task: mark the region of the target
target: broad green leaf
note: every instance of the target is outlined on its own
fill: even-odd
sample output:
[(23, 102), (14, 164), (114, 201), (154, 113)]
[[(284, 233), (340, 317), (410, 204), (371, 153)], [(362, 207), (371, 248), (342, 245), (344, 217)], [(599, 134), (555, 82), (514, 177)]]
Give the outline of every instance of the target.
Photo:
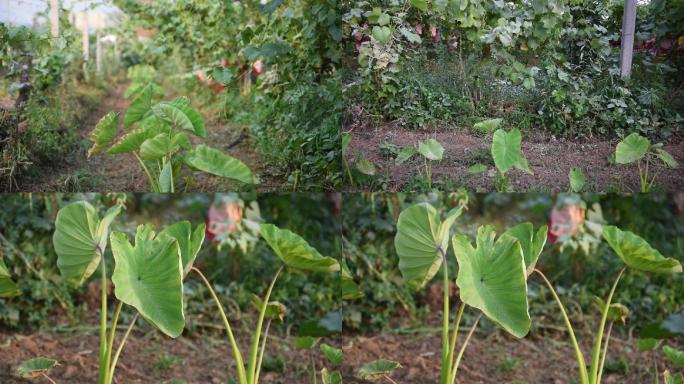
[(648, 139), (636, 133), (633, 133), (628, 136), (618, 143), (615, 153), (615, 161), (619, 164), (628, 164), (640, 160), (648, 151), (651, 145)]
[(513, 236), (502, 235), (495, 242), (495, 232), (492, 226), (479, 227), (475, 249), (466, 235), (455, 235), (452, 240), (455, 253), (459, 267), (456, 283), (460, 290), (460, 297), (463, 302), (479, 309), (488, 317), (516, 337), (523, 338), (529, 331), (531, 324), (528, 307), (525, 262), (520, 244)]
[(684, 351), (676, 349), (666, 345), (667, 346), (663, 346), (663, 351), (670, 362), (677, 366), (684, 367)]
[(438, 161), (442, 160), (443, 156), (444, 150), (443, 146), (436, 140), (431, 138), (424, 143), (419, 141), (418, 144), (418, 152), (423, 156), (429, 160)]
[(158, 186), (159, 184), (159, 193), (171, 193), (173, 190), (173, 186), (172, 175), (173, 171), (172, 166), (170, 161), (166, 161), (159, 175)]
[(535, 234), (533, 229), (533, 225), (530, 222), (517, 225), (507, 230), (504, 234), (516, 238), (520, 243), (525, 263), (527, 276), (531, 275), (536, 265), (536, 263), (542, 251), (547, 239), (548, 226), (544, 225), (539, 228)]
[(384, 44), (389, 42), (391, 35), (391, 31), (389, 27), (383, 26), (374, 26), (372, 29), (372, 36), (379, 42)]
[(496, 118), (494, 119), (490, 119), (474, 124), (473, 126), (476, 130), (480, 132), (487, 133), (492, 132), (500, 126), (503, 121), (504, 120), (500, 118)]
[(338, 371), (329, 372), (326, 367), (321, 370), (321, 378), (322, 384), (342, 384), (342, 377), (340, 372)]
[(16, 296), (21, 295), (21, 292), (16, 285), (12, 279), (7, 267), (2, 259), (0, 257), (0, 297), (12, 297)]
[(334, 365), (341, 365), (343, 361), (343, 357), (342, 350), (337, 348), (332, 347), (325, 343), (320, 344), (320, 349), (328, 361)]
[(416, 8), (422, 11), (428, 10), (427, 9), (428, 5), (427, 0), (411, 0), (411, 5)]
[(664, 384), (684, 384), (684, 374), (680, 373), (676, 373), (672, 374), (669, 370), (665, 370), (664, 375), (663, 373), (664, 379)]
[(398, 362), (384, 359), (380, 359), (378, 360), (372, 361), (365, 364), (360, 368), (357, 374), (357, 377), (363, 380), (375, 380), (384, 378), (384, 376), (391, 374), (394, 370), (402, 366)]
[(124, 118), (124, 126), (127, 128), (133, 124), (143, 119), (149, 112), (152, 106), (153, 89), (151, 84), (147, 84), (134, 99), (129, 106)]
[(449, 244), (449, 231), (454, 221), (460, 214), (460, 210), (453, 210), (443, 223), (438, 212), (429, 203), (420, 203), (406, 209), (400, 213), (397, 225), (397, 231), (394, 242), (399, 259), (399, 268), (404, 280), (419, 287), (423, 286), (434, 277), (441, 267), (443, 260), (443, 254), (446, 255)]
[(139, 150), (143, 142), (162, 133), (170, 134), (171, 129), (166, 122), (154, 116), (151, 116), (146, 118), (135, 128), (120, 138), (108, 151), (109, 154), (117, 154), (131, 152)]
[(188, 150), (192, 149), (192, 144), (188, 136), (185, 132), (177, 132), (172, 138), (172, 143), (177, 146), (184, 149)]
[(179, 128), (187, 130), (192, 132), (199, 137), (206, 137), (206, 129), (201, 115), (195, 110), (188, 105), (186, 99), (177, 99), (170, 102), (160, 102), (153, 106), (152, 105), (152, 110), (155, 115), (164, 120)]
[(411, 158), (411, 157), (417, 153), (417, 149), (413, 146), (405, 146), (407, 147), (402, 147), (397, 156), (395, 160), (395, 165), (400, 165)]
[(379, 25), (384, 26), (390, 23), (390, 19), (391, 20), (389, 15), (385, 13), (382, 13), (378, 18), (377, 22)]
[(374, 164), (370, 161), (364, 157), (364, 158), (359, 159), (356, 163), (356, 168), (362, 173), (369, 176), (374, 176), (376, 173), (376, 168)]
[(637, 349), (640, 351), (647, 351), (652, 350), (656, 348), (658, 344), (658, 340), (657, 339), (649, 338), (639, 338), (637, 341)]
[(664, 150), (660, 148), (656, 148), (655, 151), (657, 157), (661, 159), (668, 167), (675, 169), (679, 167), (678, 163), (671, 154)]
[[(288, 310), (285, 305), (278, 301), (270, 301), (266, 307), (265, 313), (265, 317), (271, 320), (275, 320), (281, 322), (283, 322)], [(259, 311), (263, 305), (263, 300), (255, 294), (252, 299), (253, 299), (253, 303)]]
[(342, 292), (341, 296), (342, 300), (351, 300), (360, 298), (364, 296), (364, 293), (359, 289), (352, 276), (344, 259), (341, 263), (341, 288)]
[(571, 190), (576, 193), (581, 191), (585, 184), (586, 180), (581, 168), (574, 167), (569, 172), (569, 178)]
[(154, 161), (164, 158), (174, 153), (179, 147), (173, 143), (172, 139), (164, 132), (144, 141), (140, 147), (140, 157), (145, 160)]
[(301, 336), (295, 338), (295, 347), (297, 350), (308, 349), (312, 348), (316, 342), (316, 338), (315, 338), (311, 336)]
[(468, 168), (468, 172), (472, 174), (478, 174), (486, 171), (487, 170), (487, 166), (486, 165), (481, 163), (478, 163), (473, 165)]
[(159, 233), (159, 237), (166, 236), (170, 236), (178, 241), (182, 262), (183, 272), (183, 276), (187, 275), (190, 271), (202, 245), (205, 235), (206, 224), (202, 223), (197, 226), (193, 232), (190, 221), (180, 221), (166, 228)]
[(59, 365), (59, 362), (56, 360), (43, 357), (38, 357), (23, 362), (17, 367), (15, 372), (16, 376), (23, 378), (34, 378), (40, 376), (48, 371), (53, 368)]
[(630, 267), (638, 270), (659, 273), (682, 273), (682, 266), (676, 259), (663, 257), (658, 250), (653, 248), (644, 239), (629, 231), (623, 231), (614, 226), (608, 225), (603, 225), (603, 237), (608, 243), (619, 257)]
[(281, 260), (289, 267), (311, 271), (320, 272), (336, 272), (340, 270), (340, 265), (334, 258), (323, 256), (314, 248), (309, 245), (302, 237), (288, 230), (279, 228), (272, 224), (262, 223), (260, 226), (261, 235)]
[(56, 229), (53, 238), (53, 244), (58, 257), (57, 265), (63, 278), (80, 285), (96, 270), (106, 249), (109, 227), (114, 218), (120, 213), (122, 207), (118, 204), (108, 210), (101, 222), (94, 207), (87, 202), (81, 201), (64, 206), (58, 213), (55, 224)]
[[(620, 303), (611, 303), (608, 309), (607, 318), (609, 321), (618, 322), (624, 325), (629, 317), (630, 311), (626, 306)], [(594, 297), (594, 303), (598, 310), (602, 313), (605, 309), (605, 302), (599, 297)]]
[(502, 174), (514, 167), (531, 174), (532, 173), (527, 164), (527, 160), (522, 156), (521, 149), (521, 144), (522, 138), (519, 129), (513, 129), (509, 132), (499, 129), (494, 133), (491, 150), (492, 156), (496, 166)]
[(118, 122), (118, 113), (110, 112), (108, 114), (101, 118), (94, 129), (89, 133), (89, 139), (94, 142), (92, 147), (88, 150), (88, 157), (101, 153), (105, 148), (109, 144), (113, 141), (117, 134)]
[(181, 254), (177, 240), (169, 236), (156, 236), (150, 225), (142, 225), (137, 228), (134, 246), (130, 243), (127, 234), (119, 232), (112, 232), (111, 237), (112, 252), (114, 256), (115, 264), (112, 280), (116, 297), (123, 302), (136, 308), (143, 317), (165, 334), (171, 337), (177, 337), (182, 333), (185, 323), (183, 310), (182, 265)]
[(237, 180), (247, 184), (256, 184), (257, 180), (248, 167), (239, 160), (232, 157), (216, 149), (211, 148), (203, 144), (200, 144), (185, 155), (184, 160), (187, 165), (201, 171), (209, 173), (220, 177)]

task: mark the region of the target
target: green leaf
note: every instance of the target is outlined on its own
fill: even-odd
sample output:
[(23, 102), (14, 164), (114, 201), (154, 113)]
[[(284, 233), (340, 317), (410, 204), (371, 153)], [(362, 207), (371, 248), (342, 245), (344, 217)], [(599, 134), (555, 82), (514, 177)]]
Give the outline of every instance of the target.
[(410, 207), (400, 213), (397, 225), (397, 231), (394, 242), (399, 259), (399, 268), (404, 280), (419, 287), (423, 286), (434, 277), (441, 267), (443, 260), (442, 251), (445, 255), (448, 249), (450, 228), (455, 220), (460, 214), (461, 210), (452, 210), (443, 223), (439, 214), (429, 203), (421, 203)]
[(321, 376), (322, 384), (342, 384), (342, 377), (340, 372), (338, 371), (329, 372), (326, 367), (321, 370)]
[(389, 15), (385, 13), (381, 13), (378, 18), (377, 23), (382, 26), (384, 26), (390, 23), (390, 17)]
[(193, 232), (190, 221), (180, 221), (166, 228), (159, 233), (159, 237), (168, 236), (177, 240), (181, 255), (183, 272), (183, 276), (187, 275), (190, 271), (197, 256), (204, 240), (206, 225), (203, 223), (198, 225)]
[(341, 365), (343, 361), (343, 354), (341, 349), (334, 348), (327, 344), (323, 343), (320, 345), (320, 349), (328, 361), (334, 365)]
[(105, 148), (109, 144), (113, 141), (117, 134), (118, 122), (118, 113), (110, 112), (108, 114), (101, 118), (94, 129), (88, 136), (90, 140), (94, 142), (92, 147), (88, 150), (88, 157), (101, 153)]
[[(624, 305), (620, 303), (611, 303), (608, 309), (607, 318), (609, 321), (618, 322), (624, 325), (629, 316), (630, 312), (628, 308)], [(602, 313), (605, 309), (605, 302), (599, 297), (594, 297), (594, 303), (598, 310)]]
[(272, 224), (263, 223), (260, 225), (261, 231), (261, 235), (281, 260), (288, 266), (294, 268), (317, 272), (336, 272), (340, 270), (340, 265), (334, 258), (323, 256), (314, 248), (309, 245), (302, 237), (288, 230), (279, 228)]
[(341, 140), (342, 144), (342, 154), (345, 155), (346, 155), (348, 148), (351, 142), (351, 135), (348, 133), (343, 133), (342, 136)]
[(164, 132), (144, 141), (140, 147), (140, 157), (145, 160), (155, 161), (172, 154), (178, 149), (178, 146), (174, 144), (171, 138)]
[(411, 146), (405, 146), (407, 147), (402, 147), (397, 156), (395, 160), (395, 165), (400, 165), (411, 158), (411, 157), (417, 153), (417, 149), (415, 147)]
[(115, 295), (121, 301), (136, 308), (143, 317), (165, 334), (171, 337), (177, 337), (182, 333), (185, 323), (183, 310), (182, 261), (178, 241), (170, 236), (156, 236), (150, 225), (142, 225), (137, 228), (134, 246), (130, 243), (127, 234), (119, 232), (113, 232), (110, 239), (115, 262), (115, 267), (112, 276)]
[(170, 134), (171, 129), (166, 122), (154, 116), (151, 116), (144, 119), (140, 124), (140, 125), (120, 138), (108, 151), (109, 154), (117, 154), (131, 152), (139, 150), (143, 142), (162, 133)]
[(192, 149), (192, 144), (188, 136), (185, 132), (177, 132), (172, 138), (172, 143), (177, 146), (184, 149), (188, 150)]
[(664, 373), (664, 384), (684, 384), (684, 375), (681, 373), (677, 373), (673, 374), (668, 370), (667, 369)]
[[(285, 305), (278, 301), (270, 301), (266, 307), (265, 313), (265, 317), (269, 319), (278, 321), (282, 323), (288, 311)], [(259, 311), (263, 305), (263, 300), (254, 294), (253, 299), (253, 303)]]
[(525, 261), (520, 243), (512, 236), (502, 235), (495, 242), (495, 232), (492, 226), (479, 227), (476, 242), (476, 249), (472, 245), (467, 236), (455, 235), (452, 240), (455, 253), (459, 267), (456, 283), (460, 290), (460, 297), (463, 302), (479, 309), (488, 317), (516, 337), (523, 338), (529, 331), (531, 324), (528, 307)]
[(478, 174), (486, 171), (487, 170), (487, 166), (486, 165), (481, 163), (477, 163), (469, 167), (467, 171), (472, 174)]
[(135, 98), (131, 103), (124, 118), (124, 127), (128, 128), (133, 124), (143, 119), (149, 112), (152, 106), (153, 89), (151, 84), (148, 84)]
[(56, 360), (43, 357), (38, 357), (23, 362), (17, 367), (15, 372), (16, 376), (23, 378), (34, 378), (46, 373), (51, 369), (59, 365), (59, 362)]
[(639, 338), (637, 341), (637, 349), (640, 351), (647, 351), (655, 349), (657, 347), (658, 341), (657, 339), (649, 338)]
[(684, 351), (676, 349), (666, 345), (667, 346), (663, 346), (663, 351), (670, 362), (677, 366), (684, 367)]
[(586, 180), (581, 168), (574, 167), (576, 168), (572, 168), (569, 172), (569, 178), (571, 190), (576, 193), (581, 191), (585, 184)]
[(359, 289), (352, 276), (345, 261), (343, 259), (341, 263), (341, 286), (342, 294), (341, 296), (342, 300), (351, 300), (360, 298), (364, 296), (364, 293)]
[(655, 150), (656, 154), (657, 157), (661, 159), (667, 166), (671, 168), (676, 169), (680, 166), (679, 165), (678, 163), (671, 154), (664, 150), (660, 148), (656, 148)]
[(536, 263), (542, 251), (547, 239), (548, 226), (544, 225), (539, 228), (535, 234), (533, 229), (533, 225), (529, 222), (520, 224), (508, 229), (504, 234), (516, 238), (520, 243), (525, 263), (527, 276), (531, 275), (536, 265)]
[(370, 161), (364, 157), (365, 158), (362, 158), (356, 162), (356, 168), (362, 173), (369, 176), (374, 176), (376, 173), (376, 168), (374, 164)]
[(121, 205), (117, 205), (109, 209), (101, 221), (94, 207), (87, 202), (79, 201), (68, 205), (59, 210), (55, 224), (56, 229), (53, 238), (53, 244), (58, 257), (57, 265), (63, 278), (68, 281), (81, 285), (97, 268), (106, 248), (110, 224), (121, 211)]
[(384, 359), (380, 359), (378, 360), (372, 361), (365, 364), (360, 368), (357, 374), (357, 377), (363, 380), (375, 380), (384, 378), (384, 376), (391, 374), (394, 370), (402, 366), (398, 362)]
[(494, 119), (490, 119), (474, 124), (473, 127), (478, 131), (483, 133), (487, 133), (492, 132), (500, 126), (503, 121), (504, 120), (500, 118), (496, 118)]
[(419, 141), (418, 144), (418, 151), (421, 155), (430, 160), (434, 161), (438, 161), (442, 160), (443, 156), (444, 150), (443, 146), (436, 140), (431, 138), (424, 143)]
[(521, 149), (521, 132), (517, 129), (513, 129), (509, 132), (499, 129), (494, 133), (491, 151), (494, 162), (497, 168), (502, 174), (514, 167), (533, 175), (527, 164), (527, 160), (522, 156)]
[(608, 225), (603, 225), (603, 237), (613, 249), (618, 256), (630, 267), (638, 270), (659, 273), (682, 273), (682, 266), (676, 259), (663, 257), (660, 252), (653, 248), (644, 239), (633, 233), (628, 231), (623, 231), (614, 226)]
[(203, 144), (200, 144), (186, 154), (184, 160), (186, 164), (198, 170), (212, 174), (220, 177), (237, 180), (247, 184), (256, 184), (257, 180), (248, 167), (239, 160), (232, 157), (216, 149), (211, 148)]
[(16, 285), (12, 279), (7, 267), (1, 257), (0, 260), (0, 297), (14, 297), (22, 294)]
[(316, 342), (316, 338), (315, 338), (311, 336), (302, 336), (300, 337), (296, 337), (295, 340), (295, 347), (297, 350), (308, 349), (312, 348)]
[(166, 161), (160, 173), (158, 182), (159, 186), (159, 193), (171, 193), (173, 190), (173, 185), (172, 176), (173, 170), (170, 161)]
[(619, 164), (628, 164), (640, 160), (648, 151), (651, 145), (648, 139), (636, 133), (633, 133), (628, 136), (618, 143), (615, 153), (615, 161)]
[(385, 26), (374, 26), (372, 29), (372, 36), (379, 42), (384, 44), (389, 42), (389, 41), (391, 37), (391, 29)]
[(416, 8), (422, 11), (426, 11), (428, 6), (427, 0), (411, 0), (411, 5)]
[(197, 136), (202, 137), (206, 137), (206, 129), (201, 115), (195, 110), (189, 106), (186, 98), (180, 98), (170, 102), (162, 102), (158, 103), (152, 107), (153, 113), (158, 117), (170, 123), (174, 126), (193, 132)]

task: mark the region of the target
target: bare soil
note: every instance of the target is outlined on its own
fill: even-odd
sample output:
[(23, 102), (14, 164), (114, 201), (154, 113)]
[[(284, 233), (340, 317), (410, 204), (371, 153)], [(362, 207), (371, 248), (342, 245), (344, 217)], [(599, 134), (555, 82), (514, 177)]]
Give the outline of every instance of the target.
[[(497, 171), (494, 167), (490, 157), (491, 135), (475, 135), (463, 129), (424, 131), (409, 130), (391, 122), (374, 127), (363, 125), (345, 128), (353, 136), (347, 153), (349, 164), (364, 156), (378, 167), (377, 176), (388, 178), (388, 191), (400, 191), (414, 188), (409, 182), (420, 174), (424, 168), (423, 161), (416, 156), (401, 165), (395, 165), (394, 159), (383, 154), (380, 147), (384, 142), (400, 146), (411, 146), (431, 138), (438, 140), (445, 148), (444, 160), (432, 164), (433, 185), (452, 187), (464, 186), (476, 192), (494, 191)], [(534, 173), (530, 175), (518, 170), (510, 171), (512, 190), (517, 191), (541, 191), (557, 193), (569, 190), (568, 172), (574, 167), (581, 168), (587, 180), (585, 191), (606, 192), (616, 191), (635, 192), (640, 191), (637, 165), (609, 165), (608, 159), (619, 142), (619, 138), (582, 138), (572, 139), (558, 138), (541, 131), (523, 132), (522, 151)], [(662, 169), (657, 178), (656, 184), (661, 190), (676, 191), (684, 189), (684, 165), (677, 169)], [(684, 164), (684, 143), (681, 137), (672, 137), (664, 142), (664, 149), (672, 154), (680, 164)], [(488, 170), (479, 174), (469, 174), (468, 168), (477, 163), (487, 163), (488, 158)]]

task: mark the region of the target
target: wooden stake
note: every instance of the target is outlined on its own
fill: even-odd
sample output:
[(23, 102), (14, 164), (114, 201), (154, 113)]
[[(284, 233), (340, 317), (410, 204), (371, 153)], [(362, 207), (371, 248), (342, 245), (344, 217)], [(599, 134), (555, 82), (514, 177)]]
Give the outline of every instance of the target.
[(620, 57), (620, 74), (623, 79), (628, 79), (631, 75), (634, 41), (636, 18), (636, 12), (637, 0), (625, 0), (624, 7), (622, 30)]
[(59, 0), (50, 0), (50, 14), (51, 28), (51, 32), (53, 37), (59, 37)]

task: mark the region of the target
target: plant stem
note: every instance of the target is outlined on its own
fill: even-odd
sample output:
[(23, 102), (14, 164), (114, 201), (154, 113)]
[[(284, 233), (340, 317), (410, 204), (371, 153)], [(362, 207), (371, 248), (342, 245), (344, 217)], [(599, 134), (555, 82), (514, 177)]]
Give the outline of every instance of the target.
[(387, 374), (383, 374), (383, 378), (384, 378), (388, 381), (393, 384), (398, 384), (397, 382), (390, 378)]
[(155, 181), (152, 177), (147, 167), (139, 156), (137, 152), (133, 152), (135, 156), (138, 160), (148, 178), (148, 181), (152, 190), (152, 192), (159, 192), (159, 189)]
[(101, 308), (100, 341), (99, 370), (98, 384), (106, 384), (108, 367), (107, 362), (107, 355), (106, 351), (107, 343), (107, 287), (106, 264), (102, 250), (98, 247), (97, 249), (101, 257)]
[(453, 367), (449, 383), (456, 383), (456, 376), (459, 365), (466, 348), (483, 314), (481, 311), (480, 313), (474, 322), (459, 352)]
[(221, 317), (231, 344), (236, 362), (238, 375), (238, 380), (239, 384), (247, 384), (247, 377), (245, 373), (243, 360), (238, 345), (234, 336), (228, 320), (226, 316), (222, 305), (218, 297), (203, 273), (195, 267), (192, 267), (192, 270), (199, 274), (210, 292), (217, 305)]
[[(461, 303), (456, 317), (454, 321), (454, 327), (453, 325), (454, 330), (451, 339), (451, 344), (449, 350), (448, 363), (450, 367), (453, 367), (454, 361), (455, 351), (457, 343), (458, 335), (460, 324), (465, 307), (465, 303)], [(446, 383), (449, 384), (451, 383)]]
[(608, 329), (606, 334), (606, 338), (601, 358), (599, 369), (597, 382), (600, 383), (601, 381), (602, 374), (605, 363), (608, 350), (608, 347), (611, 334), (613, 325), (614, 323), (612, 320), (609, 324)]
[(448, 268), (446, 255), (441, 248), (438, 248), (442, 255), (443, 259), (443, 313), (442, 336), (442, 347), (441, 354), (442, 359), (441, 374), (441, 384), (447, 384), (447, 381), (451, 375), (449, 356), (449, 287)]
[(57, 384), (54, 380), (49, 377), (46, 373), (42, 372), (41, 375), (46, 378), (49, 382), (53, 384)]
[(252, 344), (250, 352), (250, 359), (248, 365), (248, 384), (258, 384), (254, 381), (256, 373), (256, 368), (258, 349), (259, 343), (267, 306), (274, 286), (279, 275), (285, 267), (282, 264), (278, 269), (271, 282), (262, 303), (256, 328), (252, 340)]
[(620, 279), (628, 266), (623, 266), (618, 275), (613, 285), (606, 301), (605, 307), (603, 311), (601, 320), (595, 342), (590, 371), (590, 383), (594, 384), (598, 384), (597, 378), (598, 380), (599, 361), (601, 349), (601, 345), (606, 322), (609, 308), (611, 304), (612, 298), (616, 289)]
[(580, 373), (580, 380), (582, 384), (590, 384), (585, 360), (576, 338), (570, 321), (565, 309), (552, 284), (543, 273), (543, 272), (535, 268), (534, 272), (538, 273), (544, 280), (558, 304), (567, 327), (575, 351)]
[(272, 321), (270, 319), (267, 323), (266, 328), (264, 334), (264, 338), (262, 342), (261, 348), (256, 369), (255, 379), (255, 383), (258, 383), (259, 379), (260, 371), (262, 364), (263, 358), (265, 354), (265, 349), (270, 327)]
[[(107, 346), (106, 359), (106, 363), (108, 372), (110, 367), (111, 361), (111, 357), (113, 348), (113, 344), (115, 339), (117, 323), (118, 323), (119, 316), (123, 306), (123, 302), (119, 301), (117, 306), (115, 312), (110, 330), (109, 339)], [(106, 383), (111, 383), (112, 377), (108, 376), (106, 379)]]
[(136, 322), (139, 317), (139, 311), (134, 317), (126, 331), (114, 356), (111, 367), (109, 369), (109, 373), (110, 383), (112, 379), (113, 380), (115, 369), (120, 355), (122, 351), (127, 339), (131, 332)]

